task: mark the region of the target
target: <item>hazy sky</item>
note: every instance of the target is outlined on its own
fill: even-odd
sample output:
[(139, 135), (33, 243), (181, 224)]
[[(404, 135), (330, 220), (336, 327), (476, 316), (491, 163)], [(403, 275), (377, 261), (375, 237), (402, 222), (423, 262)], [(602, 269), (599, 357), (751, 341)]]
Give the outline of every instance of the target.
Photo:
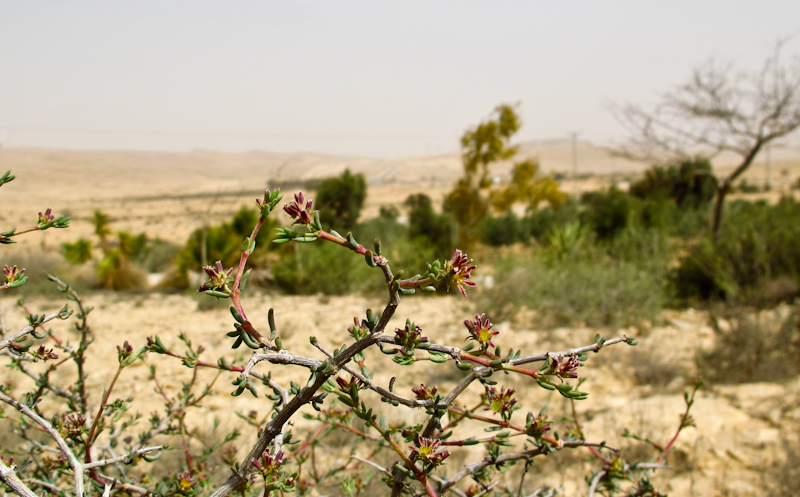
[[(517, 140), (559, 138), (576, 129), (585, 138), (601, 144), (624, 136), (606, 107), (610, 102), (645, 101), (687, 79), (692, 68), (711, 56), (734, 62), (740, 68), (758, 68), (778, 37), (800, 34), (800, 1), (415, 1), (147, 1), (109, 2), (55, 1), (0, 1), (0, 6), (0, 143), (9, 146), (183, 150), (190, 149), (300, 151), (393, 157), (455, 151), (462, 131), (484, 119), (499, 102), (519, 102), (524, 124)], [(789, 52), (800, 53), (797, 36), (789, 45)]]

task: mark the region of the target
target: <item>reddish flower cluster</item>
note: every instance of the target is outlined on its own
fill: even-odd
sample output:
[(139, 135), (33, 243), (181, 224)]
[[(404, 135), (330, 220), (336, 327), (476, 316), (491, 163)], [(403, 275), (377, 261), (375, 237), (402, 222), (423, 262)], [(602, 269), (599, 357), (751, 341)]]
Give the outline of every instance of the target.
[(526, 434), (533, 437), (538, 439), (540, 437), (545, 433), (550, 430), (550, 423), (546, 421), (548, 421), (546, 416), (541, 413), (534, 418), (530, 413), (528, 422), (529, 421), (526, 427)]
[(355, 386), (356, 390), (362, 387), (360, 380), (354, 376), (350, 376), (347, 380), (341, 377), (337, 377), (336, 381), (341, 390), (345, 392), (350, 392), (352, 387)]
[(52, 351), (54, 350), (47, 350), (43, 344), (38, 349), (32, 352), (31, 353), (35, 359), (45, 361), (52, 359), (58, 359), (59, 356)]
[(562, 378), (578, 378), (577, 368), (581, 365), (579, 360), (573, 356), (566, 357), (564, 356), (558, 356), (554, 358), (550, 368), (553, 374)]
[(126, 339), (122, 346), (117, 346), (118, 354), (119, 361), (121, 362), (131, 356), (133, 352), (133, 348)]
[(435, 386), (429, 389), (424, 383), (417, 387), (412, 388), (412, 392), (416, 395), (416, 400), (429, 400), (435, 398), (438, 388)]
[(187, 471), (177, 476), (176, 486), (177, 488), (177, 492), (181, 495), (191, 495), (194, 493), (194, 489), (197, 485), (197, 481), (190, 472)]
[(215, 267), (209, 266), (204, 266), (203, 269), (207, 274), (211, 280), (202, 285), (198, 290), (200, 292), (204, 292), (208, 290), (217, 290), (224, 289), (227, 283), (231, 281), (231, 276), (233, 271), (233, 267), (225, 271), (221, 261), (216, 261)]
[(7, 265), (4, 266), (3, 272), (7, 284), (12, 284), (20, 280), (23, 276), (25, 269), (19, 269), (15, 264), (12, 269)]
[(302, 190), (294, 194), (294, 200), (284, 206), (284, 211), (288, 214), (295, 220), (294, 224), (308, 224), (312, 221), (313, 215), (313, 200), (309, 199), (306, 203)]
[(450, 261), (446, 263), (445, 268), (447, 272), (446, 278), (449, 285), (456, 286), (465, 298), (467, 295), (463, 285), (473, 287), (477, 286), (474, 282), (470, 281), (472, 271), (478, 268), (469, 257), (458, 248), (454, 253)]
[(51, 208), (47, 208), (44, 213), (40, 212), (38, 214), (38, 226), (42, 226), (56, 219), (52, 212)]
[(282, 481), (286, 487), (291, 487), (295, 485), (295, 480), (291, 477), (285, 477), (281, 473), (281, 468), (283, 464), (284, 453), (280, 449), (274, 456), (268, 448), (259, 460), (253, 459), (253, 464), (267, 483)]
[(504, 420), (510, 419), (513, 407), (518, 401), (513, 396), (516, 392), (515, 388), (511, 388), (507, 389), (504, 387), (498, 392), (495, 387), (489, 387), (487, 390), (487, 399), (490, 405), (483, 410), (490, 410), (501, 415)]
[(446, 450), (439, 452), (437, 452), (441, 444), (441, 440), (424, 438), (418, 435), (418, 441), (419, 447), (414, 446), (410, 446), (411, 450), (416, 453), (416, 459), (421, 461), (427, 466), (438, 466), (450, 455), (450, 451)]
[(354, 324), (352, 327), (348, 327), (348, 331), (355, 340), (359, 340), (367, 335), (370, 331), (367, 325), (366, 321), (359, 321), (358, 317), (354, 317)]
[(78, 414), (62, 415), (63, 423), (60, 431), (64, 438), (78, 440), (82, 434), (88, 431), (86, 424), (86, 419), (79, 412)]
[(422, 330), (421, 328), (409, 320), (407, 320), (404, 329), (395, 329), (395, 344), (402, 346), (402, 352), (407, 355), (411, 354), (416, 347), (421, 343), (425, 343), (429, 341), (429, 338), (421, 336)]
[(489, 347), (495, 347), (495, 345), (492, 341), (492, 337), (500, 333), (496, 331), (490, 331), (493, 325), (486, 316), (484, 312), (483, 314), (476, 314), (475, 319), (473, 320), (465, 320), (464, 323), (469, 330), (470, 336), (467, 338), (475, 341), (480, 345), (482, 350), (485, 350)]

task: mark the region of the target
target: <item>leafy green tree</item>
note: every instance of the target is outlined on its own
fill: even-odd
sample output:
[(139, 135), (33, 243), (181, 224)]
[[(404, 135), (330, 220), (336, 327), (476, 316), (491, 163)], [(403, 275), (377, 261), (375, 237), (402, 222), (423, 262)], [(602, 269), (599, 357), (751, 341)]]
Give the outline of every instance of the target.
[(510, 159), (517, 153), (517, 147), (509, 145), (511, 138), (520, 128), (521, 122), (513, 107), (506, 104), (496, 107), (493, 118), (465, 132), (461, 139), (462, 159), (464, 174), (458, 181), (454, 189), (450, 192), (445, 201), (445, 209), (452, 213), (459, 227), (459, 246), (468, 251), (476, 236), (475, 232), (478, 225), (489, 213), (489, 200), (483, 193), (491, 186), (490, 165), (496, 162)]
[(558, 183), (551, 177), (543, 176), (539, 174), (540, 165), (537, 159), (520, 162), (514, 165), (512, 172), (512, 182), (505, 188), (497, 190), (491, 192), (491, 197), (494, 208), (502, 212), (509, 212), (514, 204), (520, 202), (525, 204), (528, 211), (535, 211), (541, 202), (546, 201), (552, 208), (558, 208), (566, 199), (566, 194), (559, 190)]
[(352, 174), (348, 168), (338, 177), (330, 178), (322, 182), (316, 196), (316, 206), (320, 211), (320, 216), (323, 222), (332, 224), (335, 229), (349, 231), (355, 227), (365, 200), (367, 191), (366, 180), (362, 174)]
[(481, 221), (489, 215), (492, 208), (504, 212), (509, 212), (513, 205), (520, 202), (526, 204), (529, 210), (535, 210), (541, 201), (546, 201), (555, 208), (566, 199), (554, 179), (540, 176), (538, 160), (527, 160), (514, 165), (511, 184), (504, 188), (492, 190), (491, 165), (497, 162), (513, 159), (519, 147), (510, 145), (510, 140), (521, 126), (521, 120), (511, 105), (503, 104), (496, 108), (492, 118), (465, 132), (461, 139), (464, 175), (445, 199), (445, 210), (451, 212), (459, 227), (458, 238), (459, 246), (468, 250), (477, 238)]

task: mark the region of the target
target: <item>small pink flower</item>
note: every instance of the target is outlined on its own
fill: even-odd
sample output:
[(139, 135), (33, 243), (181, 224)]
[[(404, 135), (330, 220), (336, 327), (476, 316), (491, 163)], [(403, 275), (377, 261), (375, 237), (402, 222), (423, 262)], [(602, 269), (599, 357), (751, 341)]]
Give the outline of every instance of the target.
[(477, 286), (474, 282), (470, 281), (472, 271), (478, 268), (469, 257), (459, 249), (456, 249), (451, 259), (446, 262), (445, 268), (447, 272), (446, 278), (449, 285), (453, 285), (457, 287), (465, 298), (467, 295), (463, 285), (473, 287)]
[(404, 329), (395, 328), (395, 344), (401, 345), (403, 354), (410, 355), (419, 344), (428, 342), (429, 338), (421, 336), (422, 332), (422, 329), (414, 323), (407, 319)]
[(281, 477), (280, 470), (283, 463), (284, 454), (282, 450), (279, 450), (274, 456), (269, 449), (261, 456), (260, 460), (256, 459), (252, 460), (253, 464), (267, 482), (277, 481)]
[(295, 224), (308, 224), (312, 221), (313, 213), (313, 200), (309, 199), (306, 203), (302, 190), (294, 194), (294, 200), (284, 206), (284, 211), (295, 219)]
[(437, 452), (442, 443), (441, 440), (424, 438), (418, 435), (418, 441), (419, 447), (412, 445), (410, 447), (412, 451), (416, 453), (416, 459), (422, 461), (424, 465), (436, 466), (440, 465), (451, 453), (447, 450)]
[(535, 417), (531, 414), (528, 415), (529, 419), (528, 418), (529, 423), (526, 427), (526, 434), (533, 437), (538, 438), (540, 437), (548, 431), (549, 431), (551, 426), (546, 416), (540, 413)]
[(435, 386), (429, 389), (424, 383), (417, 387), (413, 387), (412, 391), (415, 395), (417, 400), (427, 400), (434, 399), (436, 395), (438, 388)]
[(358, 389), (362, 387), (360, 380), (354, 376), (350, 376), (347, 380), (341, 377), (337, 377), (336, 381), (338, 385), (343, 392), (349, 393), (354, 385)]
[(470, 334), (469, 339), (473, 340), (479, 344), (484, 351), (489, 347), (495, 347), (495, 345), (492, 341), (492, 338), (500, 333), (491, 329), (493, 325), (486, 316), (485, 313), (475, 315), (475, 320), (465, 320), (464, 323), (469, 330)]
[(208, 290), (224, 290), (226, 286), (230, 281), (233, 268), (231, 268), (225, 271), (221, 261), (217, 261), (214, 266), (204, 266), (203, 269), (207, 274), (211, 280), (202, 285), (197, 291), (204, 292)]
[(47, 208), (44, 213), (40, 212), (38, 214), (38, 225), (41, 226), (53, 221), (55, 217), (52, 213), (51, 208)]
[(490, 410), (501, 415), (504, 420), (510, 419), (513, 407), (518, 401), (513, 396), (516, 391), (515, 388), (511, 388), (507, 389), (504, 387), (498, 392), (495, 387), (489, 387), (487, 390), (487, 399), (490, 405), (483, 410)]
[(352, 327), (348, 327), (348, 331), (354, 339), (358, 340), (366, 336), (370, 331), (366, 321), (362, 320), (360, 323), (358, 317), (354, 317), (354, 324)]
[(48, 351), (43, 344), (37, 350), (31, 353), (35, 358), (39, 360), (46, 361), (52, 359), (58, 359), (58, 355), (54, 353), (52, 349)]
[(576, 357), (572, 356), (567, 357), (560, 355), (553, 359), (553, 362), (551, 366), (552, 373), (562, 378), (578, 378), (577, 368), (580, 367), (580, 362)]
[(4, 266), (3, 272), (7, 284), (11, 284), (15, 283), (19, 281), (23, 278), (23, 274), (26, 269), (19, 269), (15, 264), (12, 269), (7, 265)]

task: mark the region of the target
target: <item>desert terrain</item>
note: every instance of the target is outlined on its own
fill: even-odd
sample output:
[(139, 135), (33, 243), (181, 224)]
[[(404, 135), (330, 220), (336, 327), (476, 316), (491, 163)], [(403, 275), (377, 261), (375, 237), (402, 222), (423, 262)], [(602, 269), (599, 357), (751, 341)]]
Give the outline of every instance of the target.
[[(56, 213), (67, 213), (74, 219), (68, 230), (52, 230), (20, 241), (33, 251), (92, 235), (91, 214), (98, 209), (111, 214), (114, 229), (146, 233), (181, 245), (196, 227), (226, 220), (242, 205), (249, 203), (272, 181), (306, 180), (336, 175), (346, 168), (366, 174), (369, 190), (364, 217), (375, 217), (381, 205), (398, 205), (410, 194), (424, 191), (439, 203), (461, 171), (458, 154), (396, 160), (257, 152), (230, 154), (202, 151), (184, 153), (79, 151), (0, 148), (0, 172), (10, 169), (18, 178), (1, 189), (0, 224), (21, 228), (34, 223), (36, 212), (52, 207)], [(613, 346), (592, 357), (581, 372), (587, 380), (582, 389), (591, 395), (578, 406), (587, 438), (627, 448), (635, 444), (621, 435), (625, 428), (660, 441), (669, 440), (683, 411), (683, 390), (699, 372), (693, 359), (698, 352), (713, 347), (714, 335), (706, 311), (665, 311), (658, 322), (627, 329), (537, 328), (536, 312), (525, 312), (497, 325), (500, 344), (534, 354), (592, 343), (595, 333), (610, 337), (625, 334), (639, 337), (639, 347)], [(692, 412), (696, 426), (682, 432), (669, 466), (655, 477), (672, 496), (761, 496), (767, 468), (780, 468), (784, 441), (796, 438), (800, 421), (800, 377), (790, 382), (716, 386), (701, 390)], [(126, 340), (140, 348), (148, 336), (159, 335), (167, 346), (180, 350), (179, 332), (205, 347), (207, 359), (244, 357), (246, 353), (229, 349), (231, 317), (225, 306), (203, 306), (195, 296), (154, 292), (134, 294), (97, 292), (85, 295), (95, 339), (89, 357), (109, 368), (94, 370), (89, 382), (96, 400), (114, 374), (116, 347)], [(264, 327), (268, 309), (273, 307), (284, 346), (299, 355), (320, 356), (307, 340), (313, 334), (329, 351), (350, 339), (345, 329), (368, 308), (382, 308), (382, 297), (369, 295), (299, 297), (252, 291), (244, 300), (251, 318)], [(467, 336), (463, 321), (481, 311), (474, 302), (455, 295), (406, 297), (388, 328), (400, 327), (407, 317), (416, 321), (433, 341), (458, 344)], [(132, 409), (146, 416), (160, 407), (150, 382), (148, 365), (157, 365), (160, 377), (184, 382), (192, 373), (177, 360), (154, 355), (125, 371), (116, 390), (120, 396), (136, 396)], [(581, 171), (578, 190), (590, 190), (635, 179), (646, 166), (614, 157), (604, 149), (582, 141), (579, 148)], [(239, 425), (245, 434), (238, 456), (256, 435), (233, 415), (265, 408), (266, 400), (228, 396), (230, 373), (218, 382), (219, 392), (205, 401), (207, 409), (190, 413), (196, 426), (208, 426), (214, 416)], [(394, 388), (407, 393), (421, 381), (447, 389), (459, 376), (452, 364), (415, 365), (411, 374), (398, 374), (390, 361), (376, 352), (368, 356), (378, 383), (387, 384), (393, 375), (399, 376)], [(582, 477), (594, 463), (586, 454), (577, 454), (561, 469), (544, 457), (534, 464), (530, 479), (563, 489), (566, 496), (586, 495)], [(537, 411), (546, 403), (553, 419), (571, 415), (564, 399), (512, 376), (509, 384), (518, 389), (522, 412)], [(571, 146), (566, 140), (522, 145), (520, 157), (539, 156), (544, 172), (570, 173)], [(800, 176), (800, 159), (773, 156), (773, 192), (762, 194), (769, 200)], [(14, 295), (2, 295), (0, 305), (7, 331), (25, 326)], [(295, 368), (263, 365), (258, 369), (283, 384), (306, 381), (306, 372)], [(634, 377), (649, 366), (668, 368), (673, 378), (659, 387), (634, 381)], [(43, 296), (25, 302), (33, 312), (53, 312), (64, 304)], [(70, 323), (52, 322), (53, 334), (73, 341), (76, 335)], [(317, 427), (314, 423), (299, 419), (294, 430), (305, 434)], [(351, 447), (330, 447), (332, 458), (348, 457)], [(765, 319), (776, 319), (788, 313), (787, 306), (765, 312)], [(763, 175), (763, 169), (755, 166), (746, 176), (755, 184)], [(477, 386), (464, 397), (464, 403), (474, 402), (482, 392)], [(480, 454), (464, 451), (453, 462), (474, 460)], [(380, 410), (387, 412), (376, 396), (364, 395)], [(561, 186), (570, 192), (574, 185), (567, 175)], [(209, 382), (214, 372), (201, 371), (201, 377)], [(508, 174), (509, 164), (497, 169), (498, 175)]]

